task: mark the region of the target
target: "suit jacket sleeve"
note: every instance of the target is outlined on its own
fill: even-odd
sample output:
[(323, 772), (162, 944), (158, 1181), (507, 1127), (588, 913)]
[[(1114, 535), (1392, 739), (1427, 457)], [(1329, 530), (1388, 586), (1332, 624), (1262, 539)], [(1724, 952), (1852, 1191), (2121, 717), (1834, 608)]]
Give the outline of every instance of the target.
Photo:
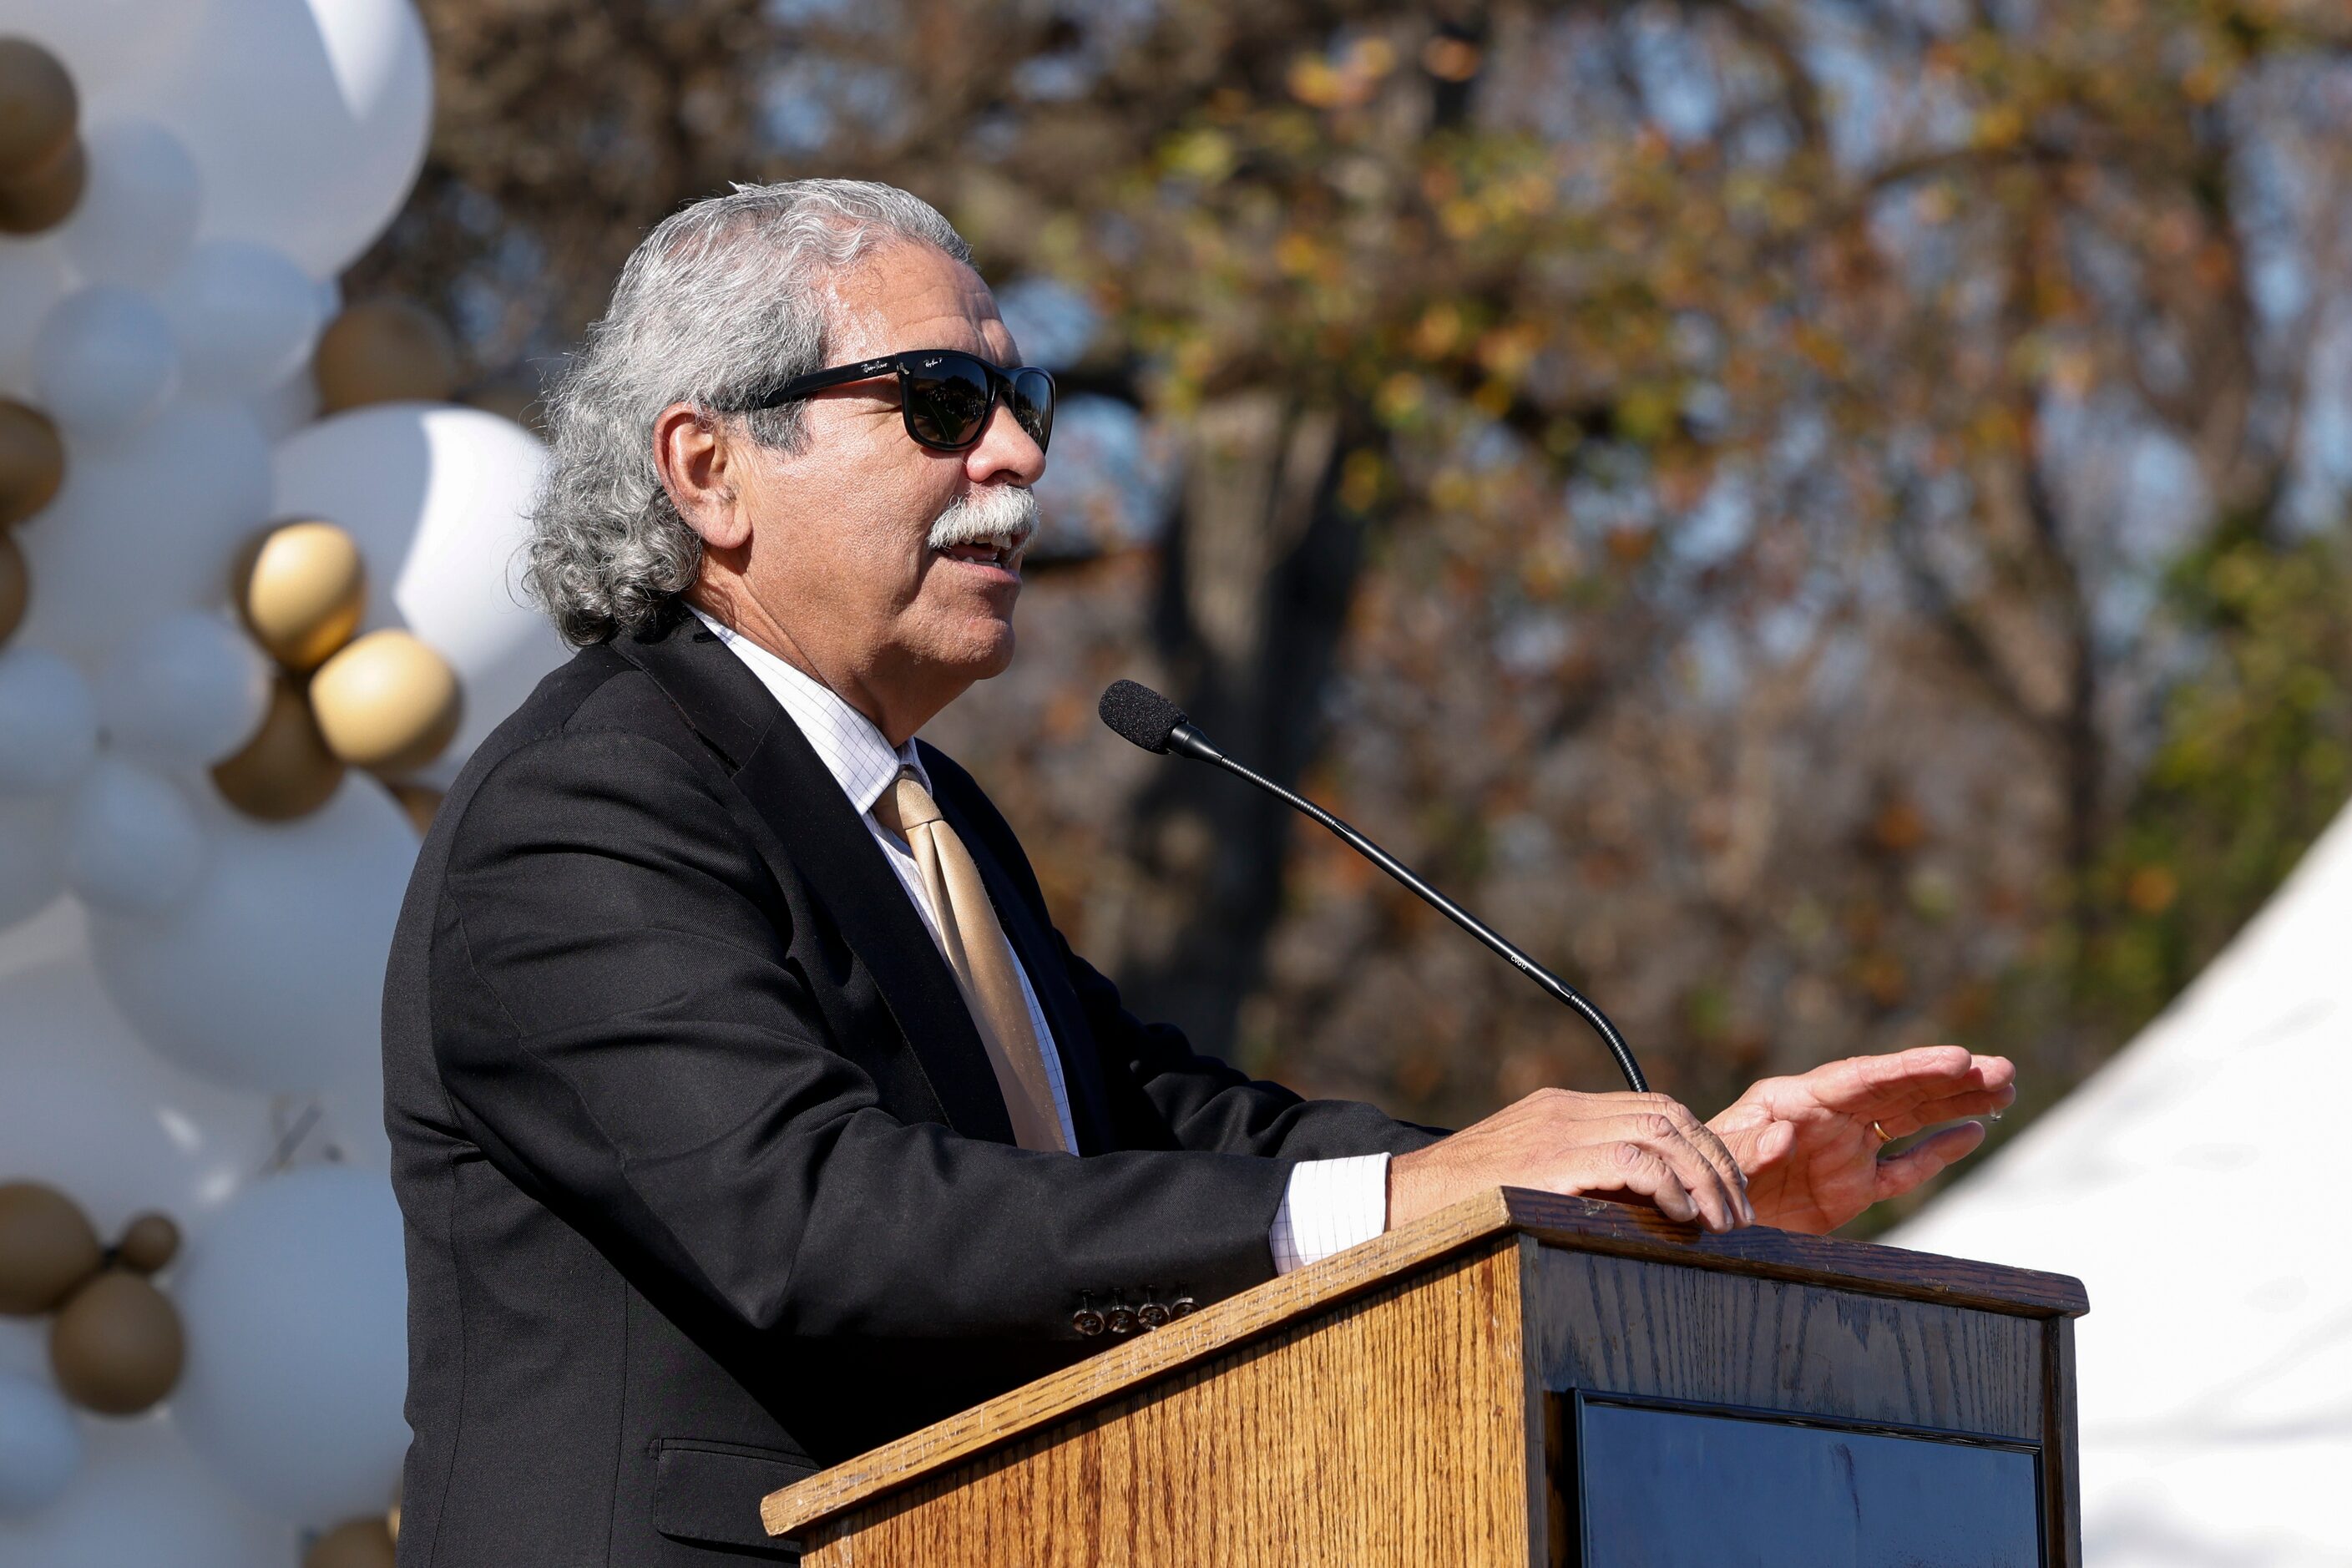
[(1213, 1300), (1272, 1277), (1266, 1237), (1289, 1164), (1256, 1152), (1303, 1153), (1309, 1117), (1237, 1089), (1137, 1026), (1132, 1051), (1154, 1098), (1174, 1109), (1192, 1147), (1115, 1152), (1080, 1160), (965, 1138), (935, 1122), (902, 1121), (881, 1107), (874, 1081), (828, 1040), (777, 884), (748, 845), (716, 764), (631, 731), (564, 730), (528, 742), (498, 763), (467, 800), (450, 835), (429, 967), (435, 1048), (453, 1121), (502, 1172), (573, 1225), (647, 1289), (687, 1290), (749, 1329), (803, 1337), (1076, 1337), (1069, 1320), (1080, 1294), (1178, 1286)]

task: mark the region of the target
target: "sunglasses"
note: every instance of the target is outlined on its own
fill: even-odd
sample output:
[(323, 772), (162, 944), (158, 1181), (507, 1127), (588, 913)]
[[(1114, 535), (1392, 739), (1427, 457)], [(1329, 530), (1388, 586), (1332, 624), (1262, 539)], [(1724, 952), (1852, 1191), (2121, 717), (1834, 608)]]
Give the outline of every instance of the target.
[(796, 378), (751, 405), (752, 409), (772, 408), (831, 387), (894, 375), (898, 382), (903, 419), (908, 437), (928, 448), (961, 452), (978, 444), (996, 401), (1002, 400), (1042, 452), (1049, 443), (1057, 394), (1052, 375), (1041, 368), (1024, 366), (1005, 370), (973, 354), (953, 350), (918, 350), (821, 370)]

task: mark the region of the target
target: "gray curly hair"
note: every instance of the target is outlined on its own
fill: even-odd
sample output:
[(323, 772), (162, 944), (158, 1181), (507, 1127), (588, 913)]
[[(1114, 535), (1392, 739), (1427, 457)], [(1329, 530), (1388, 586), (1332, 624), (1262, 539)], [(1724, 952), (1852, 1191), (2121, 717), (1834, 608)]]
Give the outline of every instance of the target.
[(548, 395), (551, 468), (534, 509), (523, 584), (568, 643), (580, 647), (654, 625), (697, 576), (702, 542), (675, 510), (654, 464), (651, 433), (657, 413), (677, 402), (734, 422), (760, 445), (793, 452), (803, 436), (801, 405), (742, 413), (746, 405), (793, 378), (822, 367), (833, 322), (822, 279), (879, 249), (908, 242), (929, 245), (969, 265), (969, 246), (940, 214), (918, 197), (883, 184), (815, 178), (736, 189), (681, 209), (654, 228), (625, 264), (607, 311)]

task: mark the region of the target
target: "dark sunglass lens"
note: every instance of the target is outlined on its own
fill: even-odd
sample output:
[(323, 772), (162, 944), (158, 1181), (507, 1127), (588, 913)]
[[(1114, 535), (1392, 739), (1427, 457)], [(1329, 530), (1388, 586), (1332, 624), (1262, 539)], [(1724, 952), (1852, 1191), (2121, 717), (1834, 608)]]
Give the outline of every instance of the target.
[(1018, 421), (1043, 451), (1049, 444), (1054, 420), (1055, 395), (1052, 378), (1041, 370), (1023, 369), (1013, 375), (1013, 406)]
[(908, 421), (918, 439), (932, 446), (953, 448), (967, 446), (977, 437), (991, 406), (990, 386), (985, 367), (980, 362), (961, 355), (945, 355), (928, 360), (908, 375), (905, 395)]

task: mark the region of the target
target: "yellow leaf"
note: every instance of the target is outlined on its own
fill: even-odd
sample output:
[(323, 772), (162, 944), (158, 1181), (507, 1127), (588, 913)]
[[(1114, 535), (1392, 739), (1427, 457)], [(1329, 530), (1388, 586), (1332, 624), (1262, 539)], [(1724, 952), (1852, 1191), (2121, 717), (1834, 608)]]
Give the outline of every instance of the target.
[(1215, 130), (1202, 129), (1178, 133), (1166, 143), (1162, 160), (1171, 172), (1184, 174), (1213, 184), (1222, 181), (1232, 172), (1235, 163), (1235, 152), (1230, 137)]
[(1978, 115), (1975, 129), (1975, 140), (1979, 146), (1997, 149), (2013, 146), (2023, 138), (2028, 126), (2024, 110), (2016, 104), (2004, 103), (1989, 108)]

